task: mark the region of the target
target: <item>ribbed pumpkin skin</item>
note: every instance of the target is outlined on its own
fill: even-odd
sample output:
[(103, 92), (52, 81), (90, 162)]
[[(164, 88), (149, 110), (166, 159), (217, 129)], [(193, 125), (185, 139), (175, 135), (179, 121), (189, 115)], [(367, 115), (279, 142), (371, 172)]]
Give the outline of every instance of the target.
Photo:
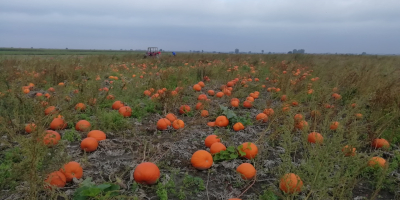
[(212, 166), (213, 162), (213, 159), (210, 153), (204, 150), (198, 150), (193, 154), (191, 158), (191, 162), (192, 166), (196, 168), (196, 169), (203, 170), (208, 169)]

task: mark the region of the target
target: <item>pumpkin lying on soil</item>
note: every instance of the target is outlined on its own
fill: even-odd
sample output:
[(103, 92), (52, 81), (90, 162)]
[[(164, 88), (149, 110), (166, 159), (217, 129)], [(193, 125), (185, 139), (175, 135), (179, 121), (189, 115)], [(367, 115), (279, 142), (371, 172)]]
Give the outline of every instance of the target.
[(61, 188), (65, 186), (66, 184), (66, 179), (65, 175), (61, 172), (60, 171), (56, 171), (51, 173), (50, 173), (45, 181), (44, 181), (46, 185), (45, 184), (45, 188), (50, 189), (50, 188), (55, 187)]
[(81, 149), (87, 152), (92, 152), (96, 150), (98, 146), (98, 140), (94, 138), (90, 137), (86, 138), (81, 141)]
[(219, 153), (220, 151), (224, 151), (226, 150), (226, 146), (223, 144), (219, 142), (216, 142), (212, 144), (210, 148), (210, 153), (213, 154)]
[(243, 163), (237, 167), (236, 171), (241, 174), (242, 179), (247, 180), (254, 178), (256, 174), (256, 168), (255, 170), (254, 166), (249, 163)]
[(67, 183), (68, 182), (71, 182), (74, 177), (78, 179), (80, 179), (83, 175), (83, 170), (79, 163), (74, 161), (71, 161), (63, 166), (59, 171), (63, 173), (65, 175)]
[(93, 130), (89, 132), (87, 136), (87, 137), (91, 137), (96, 139), (98, 141), (104, 140), (106, 139), (106, 135), (103, 131), (97, 130)]
[(138, 183), (144, 184), (151, 185), (156, 183), (160, 176), (160, 171), (158, 167), (153, 163), (149, 162), (145, 162), (140, 164), (135, 168), (133, 175), (134, 180)]
[(248, 159), (252, 159), (258, 154), (258, 150), (257, 146), (253, 143), (249, 142), (245, 142), (244, 144), (243, 142), (241, 149), (239, 149), (247, 154), (242, 157), (244, 157)]
[(213, 162), (213, 160), (212, 155), (208, 152), (204, 150), (198, 150), (193, 154), (191, 158), (191, 162), (192, 166), (199, 170), (203, 170), (208, 169), (212, 166)]
[(218, 137), (217, 135), (210, 135), (206, 137), (205, 142), (205, 146), (209, 147), (210, 148), (213, 143), (219, 142), (221, 141)]

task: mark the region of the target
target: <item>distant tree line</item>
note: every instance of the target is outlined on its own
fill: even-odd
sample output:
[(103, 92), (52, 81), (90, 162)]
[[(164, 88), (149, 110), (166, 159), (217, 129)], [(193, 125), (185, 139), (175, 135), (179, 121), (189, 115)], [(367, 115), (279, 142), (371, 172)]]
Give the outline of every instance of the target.
[(304, 54), (305, 52), (305, 50), (304, 49), (300, 49), (296, 50), (298, 49), (293, 49), (293, 51), (289, 51), (288, 54)]

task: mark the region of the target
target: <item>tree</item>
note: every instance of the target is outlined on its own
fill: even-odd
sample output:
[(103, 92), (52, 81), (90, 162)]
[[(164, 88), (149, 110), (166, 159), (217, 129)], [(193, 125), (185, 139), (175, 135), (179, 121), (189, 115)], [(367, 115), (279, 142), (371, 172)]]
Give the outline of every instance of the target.
[(239, 49), (235, 49), (235, 54), (239, 54)]
[(263, 55), (264, 51), (264, 50), (261, 51)]
[(289, 51), (288, 54), (292, 54), (292, 51)]
[(366, 52), (362, 52), (361, 56), (362, 55), (366, 55), (367, 53)]

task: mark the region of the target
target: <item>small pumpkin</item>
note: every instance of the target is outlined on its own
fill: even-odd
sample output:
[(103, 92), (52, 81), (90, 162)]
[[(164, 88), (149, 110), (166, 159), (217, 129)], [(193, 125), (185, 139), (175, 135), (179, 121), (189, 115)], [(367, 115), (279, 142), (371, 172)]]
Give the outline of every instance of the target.
[(165, 118), (166, 118), (172, 123), (173, 122), (178, 118), (172, 113), (168, 113)]
[(64, 174), (66, 178), (66, 182), (71, 182), (74, 177), (78, 179), (82, 178), (83, 174), (83, 170), (81, 166), (78, 162), (72, 161), (63, 166), (59, 171), (63, 173)]
[(201, 87), (202, 88), (199, 84), (195, 84), (193, 87), (194, 90), (197, 91), (201, 91)]
[(228, 118), (225, 116), (219, 116), (216, 118), (215, 125), (219, 127), (224, 127), (228, 126), (229, 122)]
[(198, 150), (193, 154), (191, 158), (191, 162), (192, 166), (199, 170), (203, 170), (208, 169), (212, 166), (213, 162), (213, 160), (212, 155), (208, 152), (204, 150)]
[(77, 131), (89, 131), (91, 127), (90, 121), (89, 123), (87, 120), (81, 120), (77, 122), (75, 127)]
[(226, 150), (226, 146), (223, 144), (219, 142), (216, 142), (212, 144), (210, 148), (210, 153), (213, 154), (219, 153), (220, 151), (224, 151)]
[(31, 124), (27, 124), (25, 127), (25, 132), (30, 133), (33, 131), (34, 131), (38, 128), (37, 127), (34, 123), (29, 123)]
[(122, 115), (124, 117), (130, 117), (132, 114), (132, 109), (128, 106), (124, 106), (120, 107), (118, 111), (120, 115)]
[(252, 159), (258, 154), (258, 150), (257, 146), (253, 143), (249, 142), (246, 142), (242, 144), (240, 150), (245, 153), (247, 154), (245, 155), (243, 156), (248, 159)]
[(150, 185), (155, 184), (160, 177), (160, 171), (158, 167), (154, 163), (148, 162), (144, 162), (135, 167), (133, 175), (134, 180), (138, 183)]
[(201, 112), (201, 116), (204, 117), (208, 117), (209, 116), (209, 112), (206, 110), (202, 110)]
[(252, 102), (246, 100), (246, 101), (243, 102), (243, 107), (248, 108), (252, 108)]
[(55, 106), (50, 106), (46, 108), (44, 112), (45, 112), (45, 115), (53, 114), (57, 113), (57, 110)]
[(84, 139), (81, 142), (81, 149), (87, 152), (92, 152), (96, 150), (98, 146), (98, 140), (94, 138), (90, 137), (88, 137)]
[(236, 171), (241, 174), (242, 179), (247, 180), (254, 178), (256, 174), (256, 168), (255, 170), (254, 166), (249, 163), (243, 163), (237, 167)]
[(311, 132), (308, 136), (308, 142), (313, 143), (322, 144), (323, 142), (323, 136), (319, 133), (315, 132)]
[(75, 110), (80, 111), (85, 111), (86, 107), (86, 105), (82, 103), (78, 103), (77, 105), (76, 103)]
[(269, 109), (264, 109), (263, 113), (264, 113), (269, 117), (273, 115), (274, 114), (274, 110), (271, 108), (267, 108)]
[(205, 142), (205, 146), (209, 147), (210, 148), (213, 143), (219, 142), (221, 141), (218, 137), (217, 135), (210, 135), (206, 137)]
[(125, 105), (124, 104), (122, 101), (115, 101), (112, 105), (112, 109), (114, 110), (118, 110)]
[(64, 119), (60, 118), (54, 118), (50, 124), (50, 129), (55, 130), (61, 130), (66, 128), (67, 126), (67, 124)]
[(90, 131), (87, 135), (87, 137), (91, 137), (96, 139), (97, 141), (101, 141), (106, 139), (106, 135), (103, 131), (97, 130), (94, 130)]
[(258, 121), (267, 122), (268, 120), (268, 116), (264, 113), (260, 113), (256, 116), (256, 120)]
[(181, 114), (184, 114), (190, 112), (191, 109), (190, 106), (186, 105), (182, 105), (179, 110), (180, 115)]
[[(157, 125), (157, 129), (160, 130), (166, 130), (168, 127), (169, 126), (171, 125), (171, 121), (166, 118), (160, 118), (162, 119), (158, 120)], [(176, 121), (175, 119), (174, 121)]]
[(208, 94), (211, 96), (214, 96), (215, 94), (214, 90), (208, 90)]
[(46, 135), (44, 137), (43, 141), (45, 145), (54, 145), (58, 144), (58, 142), (61, 138), (60, 134), (58, 132), (50, 130), (46, 130)]
[(344, 153), (346, 157), (349, 156), (355, 156), (356, 152), (356, 148), (352, 147), (348, 145), (347, 145), (342, 148), (342, 152)]
[(297, 114), (294, 116), (294, 120), (297, 121), (302, 121), (303, 119), (303, 115), (301, 114)]
[(390, 147), (390, 146), (389, 142), (385, 139), (381, 138), (382, 139), (376, 138), (378, 139), (374, 139), (371, 145), (374, 148), (379, 149), (377, 148), (382, 148), (386, 149)]
[(289, 174), (285, 174), (280, 180), (279, 188), (284, 192), (287, 193), (292, 194), (296, 192), (300, 192), (303, 185), (303, 183), (299, 176), (293, 173), (287, 173)]
[(173, 128), (177, 130), (180, 129), (184, 128), (185, 126), (184, 122), (183, 121), (183, 120), (178, 119), (176, 120), (172, 123)]
[(245, 127), (244, 126), (241, 122), (236, 122), (238, 123), (235, 123), (233, 127), (234, 131), (237, 131), (244, 130)]
[(225, 95), (224, 94), (223, 92), (219, 92), (215, 95), (219, 98), (221, 98)]
[(368, 166), (370, 166), (374, 168), (378, 168), (379, 167), (383, 168), (385, 166), (386, 162), (386, 160), (380, 157), (372, 157), (368, 162)]
[(50, 188), (55, 187), (61, 188), (65, 186), (66, 184), (66, 179), (65, 175), (61, 172), (60, 171), (56, 171), (51, 173), (50, 173), (45, 181), (44, 181), (47, 185), (44, 187), (50, 189)]
[(330, 128), (332, 130), (336, 130), (338, 127), (340, 123), (336, 121), (335, 121), (331, 123)]

